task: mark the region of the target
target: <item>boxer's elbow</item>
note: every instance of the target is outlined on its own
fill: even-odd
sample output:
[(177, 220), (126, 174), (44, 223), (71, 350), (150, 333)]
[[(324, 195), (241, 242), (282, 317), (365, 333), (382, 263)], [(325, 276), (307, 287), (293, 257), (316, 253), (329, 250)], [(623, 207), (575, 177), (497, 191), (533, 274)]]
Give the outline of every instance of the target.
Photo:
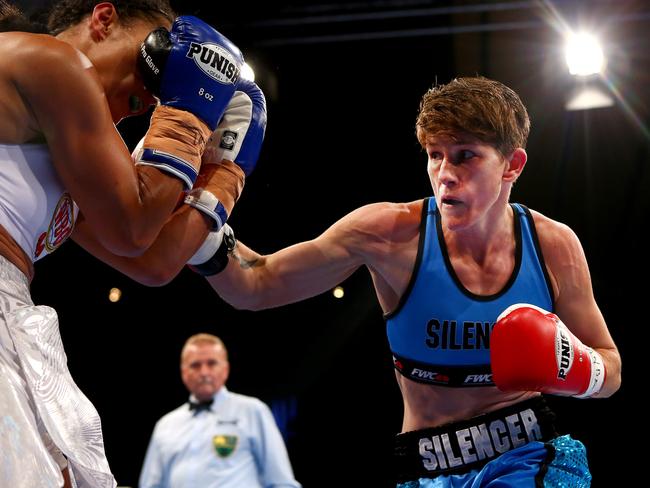
[(601, 391), (597, 394), (593, 397), (600, 398), (607, 398), (611, 396), (619, 390), (621, 385), (621, 376), (620, 372), (615, 375), (609, 375), (609, 373)]
[(166, 272), (166, 270), (157, 270), (154, 272), (149, 272), (141, 274), (134, 278), (137, 282), (143, 285), (150, 287), (161, 287), (166, 285), (170, 283), (174, 278), (177, 274)]
[(115, 232), (112, 232), (102, 238), (102, 244), (107, 250), (116, 255), (128, 258), (136, 258), (142, 256), (152, 244), (157, 236), (149, 232), (144, 232), (140, 229), (132, 227), (125, 227)]
[(150, 287), (161, 287), (170, 283), (179, 273), (182, 269), (184, 265), (183, 263), (170, 262), (159, 259), (146, 259), (146, 257), (133, 260), (132, 266), (127, 270), (121, 270), (135, 281), (143, 285)]

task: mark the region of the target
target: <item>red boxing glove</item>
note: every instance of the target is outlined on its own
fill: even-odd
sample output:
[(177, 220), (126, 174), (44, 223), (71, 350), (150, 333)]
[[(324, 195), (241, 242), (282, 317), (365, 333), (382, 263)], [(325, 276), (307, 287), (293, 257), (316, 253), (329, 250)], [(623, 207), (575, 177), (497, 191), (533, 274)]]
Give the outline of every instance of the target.
[(518, 304), (508, 307), (498, 318), (490, 337), (490, 347), (491, 363), (494, 384), (502, 391), (537, 391), (545, 393), (575, 396), (584, 398), (598, 393), (602, 387), (606, 374), (604, 363), (600, 354), (583, 344), (556, 315), (533, 305), (525, 304)]

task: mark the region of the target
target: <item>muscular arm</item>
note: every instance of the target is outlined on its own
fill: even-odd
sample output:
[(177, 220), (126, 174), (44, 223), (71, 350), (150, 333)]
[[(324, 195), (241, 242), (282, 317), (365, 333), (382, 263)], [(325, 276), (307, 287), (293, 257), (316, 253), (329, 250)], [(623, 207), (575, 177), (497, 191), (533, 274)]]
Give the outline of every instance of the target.
[(53, 162), (64, 185), (85, 215), (87, 223), (103, 247), (118, 255), (138, 255), (150, 245), (173, 210), (182, 189), (181, 181), (150, 167), (135, 167), (128, 151), (114, 125), (102, 86), (94, 69), (83, 55), (67, 44), (47, 36), (33, 36), (16, 34), (25, 38), (16, 42), (12, 56), (16, 56), (10, 75), (39, 131), (45, 136)]
[(567, 326), (581, 341), (601, 354), (607, 371), (606, 381), (597, 397), (608, 397), (618, 390), (621, 380), (621, 359), (617, 348), (610, 334), (604, 318), (594, 298), (588, 264), (582, 247), (578, 238), (570, 228), (535, 213), (535, 221), (538, 228), (542, 250), (550, 273), (556, 287), (556, 313)]
[[(105, 263), (140, 283), (149, 286), (160, 286), (166, 284), (176, 276), (204, 242), (214, 222), (208, 215), (189, 205), (181, 204), (170, 217), (152, 244), (140, 256), (120, 256), (105, 248), (95, 236), (93, 229), (82, 214), (77, 221), (72, 238), (87, 251)], [(200, 188), (214, 186), (216, 181), (223, 189), (227, 184), (226, 180), (230, 174), (228, 170), (233, 163), (223, 159), (218, 165), (210, 155), (204, 155), (205, 172), (200, 172), (195, 185)], [(230, 208), (235, 205), (233, 201)]]
[(201, 245), (208, 234), (211, 224), (204, 214), (193, 208), (183, 204), (179, 209), (175, 211), (169, 220), (164, 226), (152, 245), (140, 256), (132, 257), (119, 256), (105, 249), (94, 235), (94, 231), (82, 214), (76, 224), (72, 239), (91, 254), (110, 266), (136, 281), (147, 286), (162, 286), (171, 281), (183, 268), (188, 260)]
[(292, 303), (314, 296), (330, 289), (344, 280), (362, 265), (372, 266), (376, 255), (381, 254), (380, 248), (385, 248), (385, 243), (392, 238), (392, 222), (394, 211), (389, 204), (372, 204), (356, 210), (341, 219), (315, 239), (293, 245), (269, 255), (260, 255), (241, 243), (237, 244), (229, 263), (223, 272), (208, 278), (209, 283), (221, 297), (236, 308), (257, 310)]

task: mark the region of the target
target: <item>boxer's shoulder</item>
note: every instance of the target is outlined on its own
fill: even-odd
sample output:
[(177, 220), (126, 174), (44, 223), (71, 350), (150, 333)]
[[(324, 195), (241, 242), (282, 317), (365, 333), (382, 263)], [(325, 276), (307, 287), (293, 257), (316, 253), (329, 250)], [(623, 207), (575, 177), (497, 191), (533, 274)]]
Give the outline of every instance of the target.
[(377, 238), (383, 241), (401, 240), (417, 237), (421, 221), (422, 207), (422, 200), (414, 202), (405, 203), (383, 202), (373, 203), (362, 206), (351, 212), (339, 221), (339, 225), (368, 239)]

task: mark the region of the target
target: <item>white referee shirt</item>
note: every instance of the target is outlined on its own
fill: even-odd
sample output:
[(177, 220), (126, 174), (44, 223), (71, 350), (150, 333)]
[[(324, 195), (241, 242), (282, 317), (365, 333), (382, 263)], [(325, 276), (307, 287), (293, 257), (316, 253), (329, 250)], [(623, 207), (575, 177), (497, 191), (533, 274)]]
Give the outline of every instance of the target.
[(208, 410), (191, 411), (187, 403), (165, 415), (156, 424), (149, 444), (139, 482), (139, 488), (263, 488), (279, 487), (286, 488), (302, 488), (295, 479), (284, 442), (270, 410), (266, 404), (256, 398), (230, 392), (224, 385), (215, 395), (213, 403)]

